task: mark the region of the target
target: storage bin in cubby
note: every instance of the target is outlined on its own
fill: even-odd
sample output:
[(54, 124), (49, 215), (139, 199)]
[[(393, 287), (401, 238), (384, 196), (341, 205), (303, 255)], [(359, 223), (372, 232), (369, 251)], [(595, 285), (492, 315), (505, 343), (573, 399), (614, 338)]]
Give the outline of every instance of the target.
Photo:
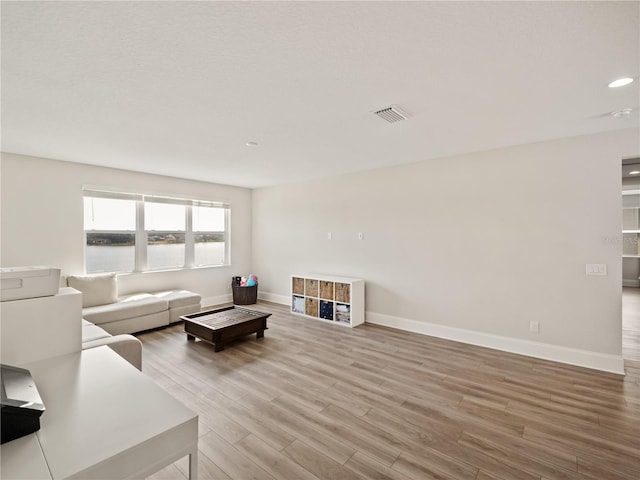
[(292, 312), (302, 314), (306, 313), (305, 312), (305, 300), (303, 296), (293, 295), (292, 298)]
[(304, 279), (302, 278), (293, 277), (292, 280), (292, 293), (296, 295), (300, 295), (304, 296), (304, 287), (305, 289)]
[(305, 278), (305, 296), (309, 296), (318, 297), (318, 281), (314, 279), (311, 279)]
[(319, 292), (320, 290), (319, 296), (321, 299), (328, 300), (334, 300), (334, 282), (328, 281), (319, 281)]
[(317, 298), (315, 298), (305, 297), (305, 314), (311, 316), (318, 317), (318, 305), (319, 303)]
[(335, 300), (339, 302), (350, 303), (350, 285), (345, 283), (336, 283), (335, 286), (336, 291), (335, 296)]
[(334, 320), (334, 303), (329, 301), (320, 300), (320, 318), (328, 320)]

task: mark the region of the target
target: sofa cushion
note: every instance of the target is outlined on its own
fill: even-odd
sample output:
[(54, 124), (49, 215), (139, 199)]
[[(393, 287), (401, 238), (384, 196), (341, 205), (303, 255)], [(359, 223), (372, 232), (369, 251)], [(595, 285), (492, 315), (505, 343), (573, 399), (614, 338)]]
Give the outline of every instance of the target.
[(142, 342), (132, 335), (118, 335), (83, 343), (82, 348), (85, 349), (93, 348), (103, 346), (108, 346), (140, 371), (142, 370)]
[(71, 275), (67, 277), (67, 282), (68, 286), (82, 292), (83, 308), (109, 304), (113, 303), (117, 301), (117, 286), (115, 273), (109, 273), (107, 274), (81, 275)]
[(111, 337), (111, 335), (101, 328), (88, 322), (87, 321), (87, 325), (83, 325), (82, 330), (82, 343), (84, 343)]
[(89, 321), (99, 325), (112, 322), (156, 313), (168, 310), (168, 302), (155, 296), (148, 294), (135, 294), (121, 297), (114, 303), (87, 308), (83, 308), (83, 317)]
[(201, 300), (201, 295), (185, 290), (173, 290), (171, 291), (166, 291), (153, 293), (154, 296), (168, 301), (169, 308), (174, 308), (186, 306), (199, 304)]
[(116, 321), (111, 321), (107, 323), (103, 323), (99, 325), (112, 335), (129, 334), (140, 332), (161, 327), (169, 326), (170, 310), (167, 310), (151, 314), (144, 315)]

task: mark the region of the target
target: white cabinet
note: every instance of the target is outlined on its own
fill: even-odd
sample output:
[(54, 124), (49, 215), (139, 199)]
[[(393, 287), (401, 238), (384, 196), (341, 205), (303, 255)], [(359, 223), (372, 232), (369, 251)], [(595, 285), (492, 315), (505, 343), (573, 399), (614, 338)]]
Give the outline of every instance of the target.
[(66, 287), (60, 289), (57, 295), (43, 297), (6, 301), (0, 303), (0, 327), (2, 334), (0, 338), (1, 354), (0, 358), (3, 364), (21, 366), (27, 363), (61, 355), (80, 351), (82, 341), (81, 337), (82, 327), (82, 293), (72, 288)]
[(354, 278), (313, 274), (299, 274), (291, 276), (291, 309), (292, 313), (332, 322), (343, 325), (353, 327), (364, 323), (364, 290), (365, 284), (364, 280)]
[(640, 278), (640, 190), (630, 190), (622, 192), (622, 202), (623, 206), (622, 215), (622, 237), (623, 243), (622, 247), (623, 265), (623, 285), (636, 287), (640, 286), (639, 276)]

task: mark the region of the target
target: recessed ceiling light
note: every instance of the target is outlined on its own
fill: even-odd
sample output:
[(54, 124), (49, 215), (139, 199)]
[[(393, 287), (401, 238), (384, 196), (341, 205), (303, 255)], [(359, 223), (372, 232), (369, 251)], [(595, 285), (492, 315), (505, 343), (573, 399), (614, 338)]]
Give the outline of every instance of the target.
[(253, 141), (250, 141), (246, 143), (246, 146), (250, 147), (254, 147), (258, 145), (258, 143)]
[(624, 118), (629, 117), (633, 109), (629, 108), (625, 108), (617, 111), (611, 112), (611, 115), (616, 118)]
[(630, 175), (636, 175), (640, 174), (640, 171), (636, 171), (638, 170), (629, 172)]
[(621, 78), (616, 80), (612, 82), (607, 86), (610, 88), (616, 88), (624, 86), (629, 84), (633, 82), (634, 80), (635, 79), (628, 77), (624, 77), (626, 78)]

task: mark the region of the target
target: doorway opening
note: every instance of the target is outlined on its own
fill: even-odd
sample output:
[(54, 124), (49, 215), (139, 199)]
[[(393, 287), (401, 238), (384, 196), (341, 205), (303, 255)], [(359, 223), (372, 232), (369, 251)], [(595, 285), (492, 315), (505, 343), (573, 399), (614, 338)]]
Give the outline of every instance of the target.
[(640, 157), (636, 157), (622, 160), (622, 270), (623, 274), (622, 285), (622, 355), (625, 360), (640, 362)]

